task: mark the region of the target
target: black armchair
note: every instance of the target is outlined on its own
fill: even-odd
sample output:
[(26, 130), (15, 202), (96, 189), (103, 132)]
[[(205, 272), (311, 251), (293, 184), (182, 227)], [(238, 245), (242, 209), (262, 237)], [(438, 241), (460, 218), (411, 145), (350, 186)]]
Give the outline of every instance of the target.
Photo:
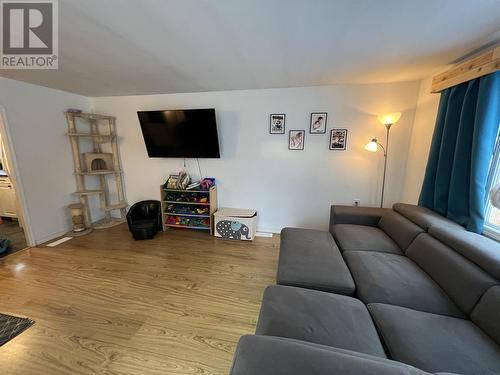
[(158, 231), (162, 229), (161, 214), (161, 206), (159, 201), (153, 200), (147, 200), (138, 202), (132, 205), (127, 214), (127, 221), (129, 229), (135, 240), (152, 239)]

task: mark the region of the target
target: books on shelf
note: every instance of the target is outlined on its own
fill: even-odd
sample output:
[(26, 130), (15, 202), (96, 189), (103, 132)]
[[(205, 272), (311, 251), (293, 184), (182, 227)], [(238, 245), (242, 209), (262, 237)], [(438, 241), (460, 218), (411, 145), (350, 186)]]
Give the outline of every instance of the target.
[(185, 188), (188, 190), (196, 189), (196, 188), (200, 187), (200, 182), (194, 182), (190, 184)]

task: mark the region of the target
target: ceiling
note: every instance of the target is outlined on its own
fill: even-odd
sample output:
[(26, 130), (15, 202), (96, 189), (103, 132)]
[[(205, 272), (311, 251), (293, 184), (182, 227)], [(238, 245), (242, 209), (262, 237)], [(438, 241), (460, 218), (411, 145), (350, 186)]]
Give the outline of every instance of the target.
[(2, 76), (90, 96), (105, 96), (304, 86), (346, 83), (373, 83), (417, 80), (432, 74), (437, 69), (500, 37), (500, 0), (220, 0), (59, 0), (59, 42), (60, 48), (59, 71), (24, 71), (0, 70)]

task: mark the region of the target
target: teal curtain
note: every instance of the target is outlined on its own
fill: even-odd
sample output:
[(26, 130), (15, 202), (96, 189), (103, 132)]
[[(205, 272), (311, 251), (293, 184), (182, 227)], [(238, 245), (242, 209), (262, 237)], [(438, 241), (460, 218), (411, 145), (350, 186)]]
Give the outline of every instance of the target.
[(500, 116), (500, 72), (496, 72), (458, 85), (442, 91), (436, 122), (423, 184), (418, 205), (428, 208), (445, 216), (474, 232), (481, 233), (483, 227), (486, 203), (488, 198), (487, 186), (488, 176), (499, 130)]

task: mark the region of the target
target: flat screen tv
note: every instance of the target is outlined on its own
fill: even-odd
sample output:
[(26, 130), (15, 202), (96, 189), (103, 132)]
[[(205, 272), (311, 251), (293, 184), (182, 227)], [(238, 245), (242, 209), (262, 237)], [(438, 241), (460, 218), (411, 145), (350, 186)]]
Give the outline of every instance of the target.
[(138, 116), (147, 151), (149, 157), (171, 158), (220, 158), (218, 137), (215, 113), (215, 109), (212, 108), (208, 109), (168, 110), (144, 111), (138, 111)]

